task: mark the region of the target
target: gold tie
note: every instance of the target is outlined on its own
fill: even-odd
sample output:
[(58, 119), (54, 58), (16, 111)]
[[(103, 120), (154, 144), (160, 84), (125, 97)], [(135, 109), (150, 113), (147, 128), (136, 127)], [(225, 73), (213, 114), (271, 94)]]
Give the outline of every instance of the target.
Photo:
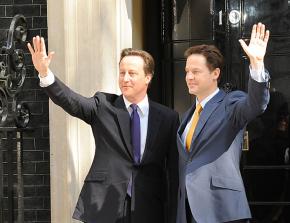
[(193, 135), (197, 124), (200, 116), (200, 114), (202, 110), (202, 107), (199, 103), (196, 107), (196, 108), (193, 115), (193, 119), (189, 130), (186, 137), (186, 148), (188, 152), (190, 149), (190, 147)]

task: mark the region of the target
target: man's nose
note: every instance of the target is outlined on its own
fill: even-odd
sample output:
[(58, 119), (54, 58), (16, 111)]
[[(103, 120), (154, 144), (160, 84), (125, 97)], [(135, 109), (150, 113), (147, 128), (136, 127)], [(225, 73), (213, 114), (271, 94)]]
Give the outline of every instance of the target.
[(130, 80), (130, 76), (128, 72), (127, 71), (124, 75), (124, 81), (126, 81), (126, 82)]
[(191, 80), (194, 79), (195, 75), (191, 72), (187, 72), (189, 73), (186, 73), (186, 78)]

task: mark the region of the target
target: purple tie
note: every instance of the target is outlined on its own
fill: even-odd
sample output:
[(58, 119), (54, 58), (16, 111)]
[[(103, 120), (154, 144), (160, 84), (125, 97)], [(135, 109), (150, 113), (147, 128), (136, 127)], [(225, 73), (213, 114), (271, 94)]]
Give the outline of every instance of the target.
[(139, 115), (137, 111), (138, 106), (135, 104), (131, 104), (130, 106), (133, 110), (131, 114), (131, 141), (133, 149), (133, 152), (135, 164), (139, 164), (140, 162), (141, 155), (140, 152), (140, 140), (141, 136), (140, 135), (140, 120)]
[[(141, 149), (140, 142), (140, 120), (139, 115), (137, 111), (138, 106), (135, 104), (131, 104), (130, 106), (132, 109), (133, 110), (131, 114), (131, 141), (133, 149), (134, 161), (134, 163), (138, 165), (140, 162), (140, 147)], [(127, 191), (127, 193), (131, 198), (132, 194), (132, 175), (131, 177), (128, 186)]]

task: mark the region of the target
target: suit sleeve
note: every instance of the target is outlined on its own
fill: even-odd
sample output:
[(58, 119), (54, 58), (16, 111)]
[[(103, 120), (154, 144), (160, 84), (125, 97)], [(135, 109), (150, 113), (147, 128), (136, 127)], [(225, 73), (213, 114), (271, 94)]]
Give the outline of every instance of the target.
[[(228, 109), (231, 115), (229, 117), (234, 125), (240, 128), (245, 126), (249, 122), (265, 111), (270, 98), (269, 89), (269, 85), (268, 81), (266, 82), (258, 82), (250, 77), (248, 84), (248, 95), (241, 92), (233, 92), (229, 95), (226, 109)], [(266, 70), (266, 75), (269, 76), (269, 75)]]
[(167, 165), (167, 175), (168, 187), (167, 195), (168, 199), (167, 218), (169, 223), (175, 223), (176, 221), (177, 206), (178, 186), (179, 179), (178, 172), (178, 154), (176, 136), (177, 138), (177, 130), (179, 126), (179, 117), (177, 113), (174, 113), (173, 122), (171, 131), (170, 144), (171, 146), (168, 154)]
[(68, 113), (73, 116), (81, 119), (87, 123), (90, 124), (97, 111), (98, 99), (99, 98), (95, 97), (88, 98), (74, 92), (56, 77), (55, 78), (55, 82), (47, 87), (42, 88), (44, 89), (44, 90), (52, 101), (57, 105), (61, 107)]

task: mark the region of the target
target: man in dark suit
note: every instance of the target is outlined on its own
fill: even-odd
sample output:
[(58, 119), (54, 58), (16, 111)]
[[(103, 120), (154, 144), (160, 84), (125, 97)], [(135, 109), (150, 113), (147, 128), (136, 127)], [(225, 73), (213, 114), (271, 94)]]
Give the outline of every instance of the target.
[(80, 118), (91, 126), (95, 141), (95, 154), (93, 162), (87, 175), (74, 212), (73, 218), (89, 223), (121, 223), (125, 222), (140, 223), (150, 223), (175, 222), (176, 216), (176, 204), (178, 181), (178, 154), (176, 146), (176, 134), (179, 123), (179, 118), (177, 113), (166, 107), (149, 100), (147, 96), (147, 90), (154, 73), (154, 61), (150, 54), (141, 50), (126, 49), (122, 51), (119, 66), (119, 86), (122, 92), (122, 96), (100, 92), (89, 98), (77, 94), (61, 82), (48, 68), (54, 53), (50, 52), (47, 56), (44, 40), (38, 36), (33, 38), (33, 47), (28, 43), (28, 47), (32, 55), (33, 64), (39, 73), (40, 84), (53, 102), (61, 107), (71, 115)]
[(220, 77), (223, 60), (221, 53), (214, 45), (200, 45), (189, 48), (185, 54), (187, 58), (185, 70), (189, 93), (196, 96), (196, 100), (192, 107), (186, 112), (179, 128), (177, 141), (180, 156), (179, 165), (179, 175), (180, 181), (177, 218), (177, 223), (190, 223), (195, 222), (202, 223), (247, 222), (251, 216), (239, 167), (243, 134), (246, 124), (264, 111), (269, 100), (268, 80), (269, 76), (264, 67), (264, 57), (269, 36), (269, 31), (265, 31), (265, 26), (261, 23), (253, 26), (250, 42), (248, 46), (244, 41), (240, 40), (241, 45), (250, 60), (250, 75), (248, 86), (248, 94), (238, 91), (227, 93), (218, 88), (218, 81)]

